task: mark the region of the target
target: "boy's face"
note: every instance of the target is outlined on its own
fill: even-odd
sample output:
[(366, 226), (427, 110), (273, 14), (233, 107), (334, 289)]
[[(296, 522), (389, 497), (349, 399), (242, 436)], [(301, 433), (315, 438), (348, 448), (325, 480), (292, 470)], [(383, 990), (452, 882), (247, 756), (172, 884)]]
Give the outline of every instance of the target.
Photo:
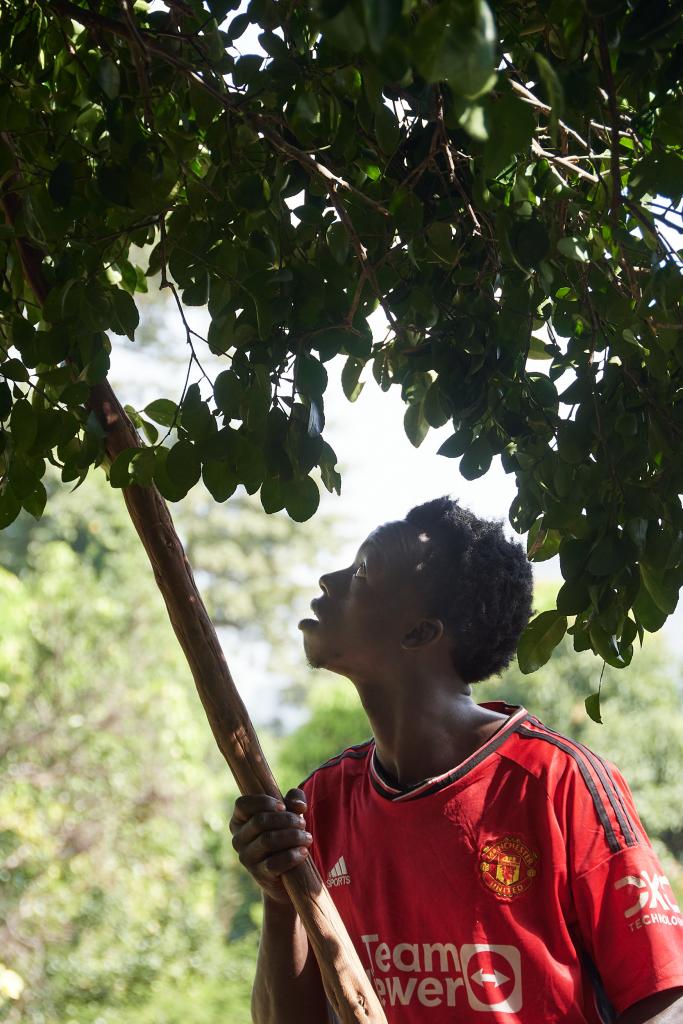
[(426, 600), (420, 572), (424, 543), (415, 529), (405, 522), (388, 523), (374, 530), (360, 547), (352, 565), (323, 575), (320, 580), (322, 595), (310, 603), (316, 618), (306, 618), (300, 622), (307, 659), (313, 667), (322, 667), (353, 678), (363, 678), (391, 665), (401, 655), (404, 638), (426, 617)]

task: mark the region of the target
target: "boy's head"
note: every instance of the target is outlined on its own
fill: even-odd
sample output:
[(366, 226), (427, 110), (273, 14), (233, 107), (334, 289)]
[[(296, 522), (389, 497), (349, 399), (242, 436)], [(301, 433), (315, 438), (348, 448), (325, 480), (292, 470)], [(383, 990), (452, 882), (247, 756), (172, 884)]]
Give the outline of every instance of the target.
[(464, 684), (480, 681), (502, 670), (510, 661), (531, 612), (532, 582), (531, 568), (522, 545), (506, 540), (500, 523), (481, 520), (445, 496), (413, 508), (404, 519), (377, 527), (360, 547), (352, 565), (320, 577), (323, 595), (311, 603), (317, 619), (304, 619), (300, 624), (309, 661), (314, 667), (325, 667), (358, 681), (405, 665), (406, 659), (430, 657), (435, 667), (444, 660)]
[(405, 521), (426, 538), (422, 572), (427, 587), (429, 614), (441, 617), (446, 635), (452, 640), (451, 652), (453, 663), (461, 679), (469, 683), (479, 682), (503, 670), (514, 656), (519, 638), (531, 615), (533, 582), (531, 567), (521, 544), (506, 539), (500, 522), (480, 519), (448, 497), (443, 497), (412, 508)]

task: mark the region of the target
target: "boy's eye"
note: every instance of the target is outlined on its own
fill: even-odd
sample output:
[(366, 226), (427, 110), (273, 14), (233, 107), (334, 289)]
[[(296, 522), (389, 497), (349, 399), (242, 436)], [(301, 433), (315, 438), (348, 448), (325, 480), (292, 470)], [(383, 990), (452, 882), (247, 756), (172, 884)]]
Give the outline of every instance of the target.
[(366, 578), (367, 574), (366, 563), (362, 561), (353, 574), (355, 578)]

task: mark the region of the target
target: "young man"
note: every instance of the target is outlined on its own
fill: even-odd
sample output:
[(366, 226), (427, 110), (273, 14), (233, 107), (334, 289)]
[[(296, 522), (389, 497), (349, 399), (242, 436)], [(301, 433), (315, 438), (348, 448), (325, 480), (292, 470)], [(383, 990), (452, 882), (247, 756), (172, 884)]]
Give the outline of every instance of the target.
[(681, 1024), (683, 1020), (683, 916), (636, 813), (629, 790), (615, 768), (579, 744), (548, 729), (523, 709), (500, 702), (478, 705), (471, 697), (470, 685), (501, 671), (510, 661), (531, 611), (532, 575), (522, 547), (505, 539), (500, 524), (482, 521), (445, 497), (415, 508), (401, 521), (380, 526), (361, 546), (353, 564), (320, 578), (322, 595), (311, 603), (315, 616), (300, 623), (309, 664), (343, 674), (355, 684), (372, 727), (373, 739), (333, 757), (280, 803), (264, 795), (238, 798), (230, 825), (235, 849), (264, 892), (264, 922), (253, 999), (255, 1024), (324, 1024), (327, 1010), (319, 973), (302, 927), (281, 884), (281, 875), (309, 855), (315, 859), (392, 1024), (550, 1024), (599, 1024)]

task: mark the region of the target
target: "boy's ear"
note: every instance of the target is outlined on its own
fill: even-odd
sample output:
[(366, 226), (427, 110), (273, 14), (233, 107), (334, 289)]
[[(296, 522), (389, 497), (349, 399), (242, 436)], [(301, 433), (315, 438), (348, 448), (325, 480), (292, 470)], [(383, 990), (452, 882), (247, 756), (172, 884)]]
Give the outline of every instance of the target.
[(425, 619), (407, 633), (403, 639), (401, 646), (405, 649), (417, 649), (428, 646), (439, 641), (443, 635), (444, 631), (443, 623), (438, 619)]

